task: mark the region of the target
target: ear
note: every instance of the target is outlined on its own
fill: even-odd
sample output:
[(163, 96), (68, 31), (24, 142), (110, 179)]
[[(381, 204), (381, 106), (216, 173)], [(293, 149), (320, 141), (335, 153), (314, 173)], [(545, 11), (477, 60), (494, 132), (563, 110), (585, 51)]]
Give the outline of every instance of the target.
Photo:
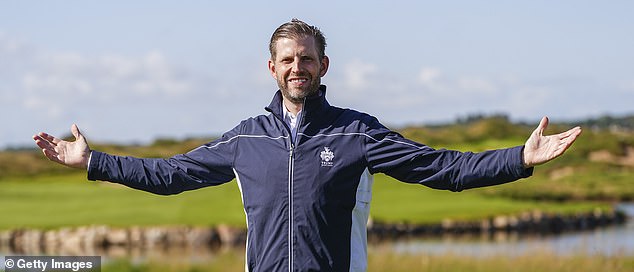
[(276, 71), (274, 61), (270, 59), (268, 61), (268, 66), (269, 72), (270, 72), (272, 77), (276, 79), (277, 79), (276, 75)]
[(320, 77), (324, 77), (327, 72), (329, 67), (329, 60), (328, 56), (325, 56), (325, 54), (321, 61), (320, 73)]

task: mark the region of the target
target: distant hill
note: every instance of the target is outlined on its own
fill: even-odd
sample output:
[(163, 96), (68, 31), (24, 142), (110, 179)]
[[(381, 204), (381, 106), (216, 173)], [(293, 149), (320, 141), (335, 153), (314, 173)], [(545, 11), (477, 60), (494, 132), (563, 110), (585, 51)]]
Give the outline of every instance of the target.
[(595, 130), (627, 131), (631, 132), (634, 131), (634, 115), (630, 115), (618, 117), (606, 115), (601, 117), (584, 120), (576, 123), (575, 124)]
[[(556, 120), (553, 124), (569, 126), (580, 126), (595, 130), (611, 130), (630, 131), (634, 131), (634, 114), (619, 116), (605, 115), (593, 118), (569, 121)], [(495, 114), (471, 114), (464, 117), (459, 117), (452, 123), (424, 125), (422, 126), (431, 127), (443, 127), (455, 125), (469, 125), (480, 121), (493, 119), (498, 120), (504, 120), (510, 123), (510, 118), (507, 114), (501, 113)], [(515, 125), (528, 125), (533, 126), (537, 124), (530, 124), (523, 122), (514, 122)]]

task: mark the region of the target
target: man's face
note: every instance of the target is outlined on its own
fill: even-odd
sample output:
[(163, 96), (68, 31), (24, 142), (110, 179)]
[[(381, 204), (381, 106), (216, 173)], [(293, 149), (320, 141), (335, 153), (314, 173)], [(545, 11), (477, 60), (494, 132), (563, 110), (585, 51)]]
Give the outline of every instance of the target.
[(317, 93), (320, 85), (320, 80), (327, 72), (329, 61), (326, 56), (320, 59), (315, 42), (313, 37), (306, 37), (298, 39), (281, 38), (275, 44), (276, 58), (269, 60), (268, 64), (271, 74), (276, 80), (284, 98), (293, 103), (302, 103), (304, 98)]

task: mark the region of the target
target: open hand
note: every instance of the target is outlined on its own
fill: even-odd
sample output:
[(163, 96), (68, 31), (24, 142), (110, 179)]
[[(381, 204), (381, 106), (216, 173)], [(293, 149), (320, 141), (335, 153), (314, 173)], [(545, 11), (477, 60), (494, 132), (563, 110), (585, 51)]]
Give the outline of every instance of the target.
[(527, 141), (524, 148), (524, 166), (527, 168), (545, 163), (563, 154), (573, 143), (582, 131), (580, 127), (576, 127), (559, 134), (544, 136), (543, 133), (548, 125), (548, 117), (543, 117), (539, 125), (533, 132)]
[(76, 124), (71, 125), (71, 131), (76, 140), (71, 142), (62, 140), (46, 133), (42, 132), (33, 136), (33, 138), (37, 146), (41, 148), (45, 156), (50, 160), (66, 166), (77, 168), (87, 169), (89, 157), (91, 152), (86, 140), (79, 130)]

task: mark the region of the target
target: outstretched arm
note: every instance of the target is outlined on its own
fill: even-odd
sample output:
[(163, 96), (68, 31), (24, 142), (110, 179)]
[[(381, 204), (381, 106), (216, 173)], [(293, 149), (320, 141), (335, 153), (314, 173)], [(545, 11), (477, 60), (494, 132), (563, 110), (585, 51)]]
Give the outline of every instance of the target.
[(50, 160), (61, 164), (67, 166), (75, 168), (87, 169), (88, 162), (91, 150), (90, 149), (85, 138), (78, 129), (77, 125), (73, 124), (71, 127), (71, 131), (76, 140), (71, 142), (69, 141), (65, 141), (43, 132), (33, 136), (33, 138), (38, 147), (41, 148), (45, 156)]
[(543, 117), (539, 125), (533, 132), (525, 144), (523, 155), (524, 165), (527, 168), (542, 164), (554, 159), (564, 153), (573, 143), (581, 133), (581, 127), (576, 127), (564, 132), (558, 134), (545, 136), (542, 134), (548, 125), (548, 117)]
[(157, 194), (166, 195), (179, 193), (183, 191), (221, 184), (231, 181), (235, 176), (232, 166), (234, 141), (229, 140), (241, 127), (236, 128), (215, 142), (211, 142), (185, 154), (179, 154), (167, 159), (159, 158), (140, 158), (111, 155), (90, 149), (85, 138), (81, 133), (76, 125), (71, 125), (71, 131), (76, 141), (66, 141), (43, 132), (33, 136), (34, 141), (48, 159), (63, 165), (87, 170), (87, 176), (89, 180), (100, 180), (123, 184), (129, 187)]

